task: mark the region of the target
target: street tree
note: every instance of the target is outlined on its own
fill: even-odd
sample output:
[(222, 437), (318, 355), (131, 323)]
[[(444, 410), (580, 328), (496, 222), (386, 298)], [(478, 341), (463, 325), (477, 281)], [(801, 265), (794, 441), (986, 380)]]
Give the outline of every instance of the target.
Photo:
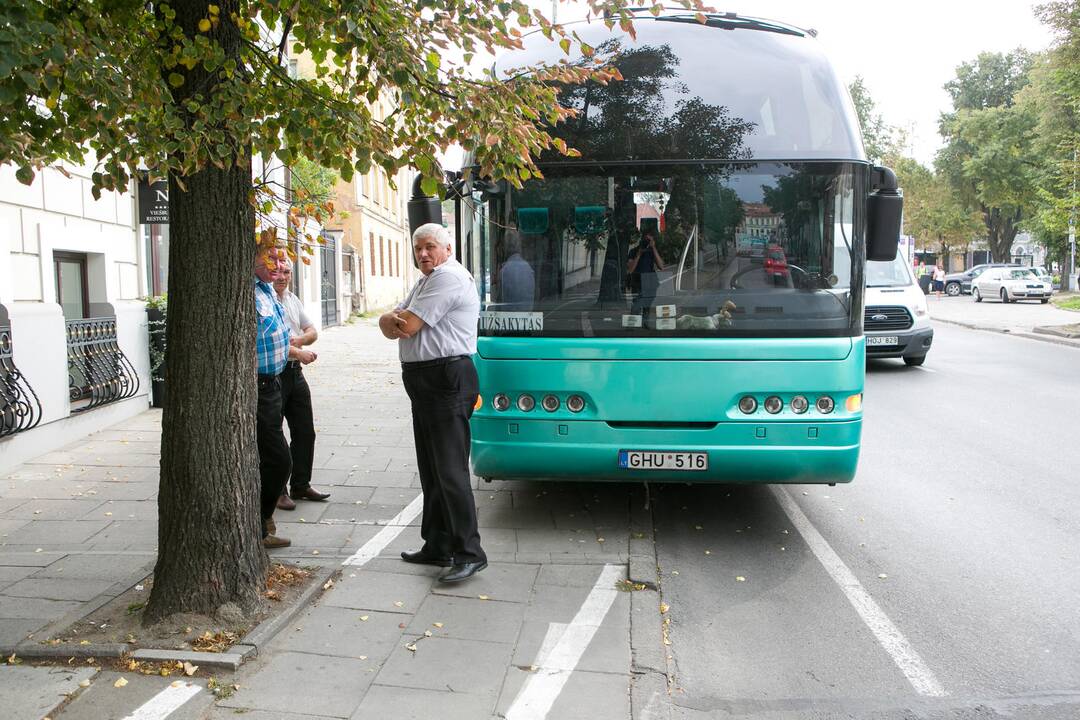
[[(256, 212), (272, 214), (277, 187), (252, 180), (253, 154), (292, 166), (300, 157), (336, 171), (345, 179), (379, 165), (392, 177), (398, 168), (412, 164), (424, 174), (423, 187), (433, 194), (441, 177), (436, 153), (455, 140), (474, 152), (482, 173), (517, 184), (538, 174), (532, 158), (549, 147), (572, 155), (573, 149), (544, 130), (574, 113), (559, 103), (554, 83), (615, 82), (619, 74), (593, 61), (527, 67), (508, 79), (471, 71), (468, 64), (482, 54), (517, 48), (530, 32), (590, 55), (571, 29), (554, 23), (521, 0), (398, 2), (394, 0), (170, 0), (148, 3), (143, 0), (6, 0), (0, 10), (0, 163), (13, 163), (23, 183), (59, 161), (94, 161), (93, 191), (124, 190), (140, 168), (168, 180), (171, 206), (167, 385), (161, 447), (158, 554), (154, 585), (144, 618), (151, 622), (178, 612), (253, 612), (261, 603), (268, 562), (259, 539), (257, 454), (255, 444), (255, 313), (251, 281), (257, 243), (301, 239), (301, 215), (322, 216), (315, 202), (291, 206), (285, 228), (256, 227)], [(596, 0), (588, 6), (592, 18), (634, 33), (627, 0)], [(290, 78), (284, 59), (306, 52), (315, 64), (311, 79)], [(395, 110), (382, 121), (373, 114), (372, 103), (389, 95)], [(682, 5), (700, 7), (700, 0), (679, 0)]]
[(1049, 50), (1037, 58), (1030, 74), (1030, 83), (1018, 95), (1018, 104), (1024, 106), (1037, 118), (1035, 147), (1040, 161), (1036, 179), (1037, 193), (1032, 213), (1023, 226), (1047, 249), (1049, 257), (1056, 259), (1065, 276), (1072, 272), (1068, 242), (1069, 221), (1080, 207), (1080, 164), (1077, 159), (1080, 154), (1080, 0), (1070, 0), (1042, 5), (1037, 8), (1037, 15), (1055, 31), (1055, 41)]
[(956, 196), (966, 209), (981, 213), (987, 245), (995, 262), (1008, 261), (1012, 245), (1021, 223), (1034, 202), (1036, 171), (1038, 160), (1035, 150), (1035, 118), (1028, 108), (1016, 105), (1016, 96), (1027, 84), (1032, 58), (1025, 50), (1019, 49), (1011, 53), (982, 53), (975, 61), (962, 64), (957, 70), (957, 77), (944, 86), (952, 98), (954, 111), (942, 115), (938, 129), (946, 142), (936, 158), (936, 168), (948, 181)]
[(982, 224), (979, 215), (969, 210), (960, 202), (946, 178), (908, 157), (895, 157), (888, 161), (896, 173), (904, 194), (904, 224), (906, 232), (916, 238), (916, 244), (923, 249), (931, 249), (938, 254), (947, 258), (956, 250), (966, 253), (971, 243), (981, 232)]

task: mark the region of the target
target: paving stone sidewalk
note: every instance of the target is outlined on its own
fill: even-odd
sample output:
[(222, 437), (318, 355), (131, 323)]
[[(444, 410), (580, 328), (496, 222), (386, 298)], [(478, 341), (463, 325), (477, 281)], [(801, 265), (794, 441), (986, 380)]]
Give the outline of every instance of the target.
[[(327, 503), (300, 502), (294, 512), (277, 512), (278, 533), (293, 540), (293, 547), (272, 553), (276, 559), (343, 568), (339, 580), (235, 676), (241, 690), (213, 705), (204, 691), (182, 717), (312, 718), (504, 718), (531, 679), (545, 674), (559, 677), (545, 716), (562, 720), (628, 718), (631, 714), (631, 593), (596, 587), (605, 566), (615, 566), (624, 578), (629, 557), (632, 486), (474, 481), (483, 542), (491, 565), (474, 579), (457, 587), (437, 584), (438, 568), (406, 565), (397, 558), (400, 551), (418, 546), (417, 516), (373, 559), (361, 566), (341, 565), (376, 535), (419, 494), (410, 416), (393, 344), (383, 339), (371, 319), (324, 332), (317, 345), (321, 358), (305, 371), (312, 387), (318, 437), (313, 485), (333, 494)], [(155, 556), (160, 412), (152, 411), (22, 466), (0, 478), (0, 647), (10, 647), (29, 636), (43, 639), (48, 629), (80, 614), (95, 597), (117, 589), (151, 567)], [(125, 717), (136, 708), (135, 694), (115, 690), (105, 673), (54, 718)], [(592, 626), (565, 630), (595, 593), (606, 594), (611, 606)], [(587, 638), (578, 661), (570, 667), (548, 667), (553, 648), (564, 665), (566, 645), (576, 637)], [(27, 684), (0, 670), (0, 702)]]

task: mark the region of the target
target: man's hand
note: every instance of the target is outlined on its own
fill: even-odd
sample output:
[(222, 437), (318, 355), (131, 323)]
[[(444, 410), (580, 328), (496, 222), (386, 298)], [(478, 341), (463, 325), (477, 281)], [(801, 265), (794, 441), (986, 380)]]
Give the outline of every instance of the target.
[(296, 348), (302, 348), (304, 344), (303, 342), (303, 338), (299, 336), (292, 336), (289, 341), (290, 345)]
[(379, 320), (379, 326), (381, 331), (386, 338), (394, 340), (409, 337), (401, 329), (401, 324), (402, 319), (396, 311), (389, 311), (381, 316)]
[(317, 359), (317, 354), (314, 352), (309, 350), (297, 349), (296, 357), (303, 365), (307, 365), (313, 362)]

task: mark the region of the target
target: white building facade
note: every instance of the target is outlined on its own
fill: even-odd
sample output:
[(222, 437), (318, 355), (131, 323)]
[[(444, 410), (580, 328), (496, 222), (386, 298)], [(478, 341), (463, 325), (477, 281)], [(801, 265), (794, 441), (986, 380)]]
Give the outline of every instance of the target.
[(63, 164), (64, 171), (49, 167), (39, 172), (29, 187), (18, 182), (12, 166), (0, 166), (0, 472), (147, 409), (150, 388), (145, 305), (139, 298), (147, 294), (144, 249), (139, 238), (133, 189), (125, 194), (103, 191), (97, 201), (91, 194), (90, 167)]

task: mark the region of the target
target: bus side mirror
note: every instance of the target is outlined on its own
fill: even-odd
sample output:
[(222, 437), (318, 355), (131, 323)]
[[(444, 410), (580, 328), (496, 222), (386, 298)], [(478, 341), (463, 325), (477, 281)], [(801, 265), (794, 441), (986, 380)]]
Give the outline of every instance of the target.
[(869, 197), (868, 208), (867, 239), (867, 259), (873, 261), (892, 261), (896, 257), (902, 220), (903, 198), (899, 191), (896, 177), (892, 170), (886, 167), (874, 166), (871, 183), (873, 190)]
[(421, 188), (422, 175), (417, 174), (412, 187), (412, 196), (407, 204), (407, 211), (410, 229), (410, 237), (415, 230), (425, 224), (431, 223), (442, 224), (442, 210), (439, 198), (426, 195)]

